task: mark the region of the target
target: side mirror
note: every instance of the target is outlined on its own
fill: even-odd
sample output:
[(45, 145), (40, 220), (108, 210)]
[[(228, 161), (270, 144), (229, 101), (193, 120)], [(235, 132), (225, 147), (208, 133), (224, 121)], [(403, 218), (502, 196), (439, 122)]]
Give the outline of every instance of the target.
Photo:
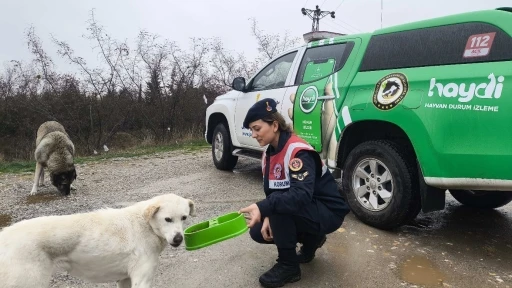
[(246, 87), (245, 77), (237, 77), (233, 80), (232, 84), (232, 88), (237, 91), (244, 91)]

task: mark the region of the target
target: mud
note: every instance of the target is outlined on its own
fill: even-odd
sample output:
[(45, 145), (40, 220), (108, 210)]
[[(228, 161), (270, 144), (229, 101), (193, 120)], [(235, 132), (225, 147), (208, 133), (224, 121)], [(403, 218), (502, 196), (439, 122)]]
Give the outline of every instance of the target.
[(12, 216), (9, 214), (0, 214), (0, 228), (6, 227), (10, 225), (12, 220)]
[(47, 203), (53, 201), (57, 200), (62, 198), (62, 196), (60, 195), (48, 193), (37, 193), (39, 194), (32, 195), (28, 195), (26, 198), (26, 199), (25, 203), (30, 205), (31, 204)]

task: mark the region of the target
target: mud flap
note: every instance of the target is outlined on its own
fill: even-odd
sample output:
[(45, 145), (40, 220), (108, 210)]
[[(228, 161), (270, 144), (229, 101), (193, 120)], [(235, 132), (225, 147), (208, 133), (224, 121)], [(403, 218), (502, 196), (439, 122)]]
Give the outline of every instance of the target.
[(445, 206), (445, 200), (446, 192), (445, 194), (446, 189), (442, 189), (430, 186), (425, 183), (423, 175), (420, 168), (418, 166), (419, 174), (419, 181), (420, 187), (421, 201), (422, 211), (425, 213), (442, 210), (444, 210)]

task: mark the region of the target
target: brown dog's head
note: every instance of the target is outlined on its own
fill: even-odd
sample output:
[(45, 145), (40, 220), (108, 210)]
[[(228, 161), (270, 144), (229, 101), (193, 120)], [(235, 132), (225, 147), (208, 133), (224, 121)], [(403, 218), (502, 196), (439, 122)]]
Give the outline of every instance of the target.
[(70, 193), (70, 187), (73, 182), (76, 178), (77, 176), (75, 168), (73, 166), (72, 170), (56, 173), (50, 173), (50, 177), (52, 185), (54, 185), (62, 195), (68, 196)]

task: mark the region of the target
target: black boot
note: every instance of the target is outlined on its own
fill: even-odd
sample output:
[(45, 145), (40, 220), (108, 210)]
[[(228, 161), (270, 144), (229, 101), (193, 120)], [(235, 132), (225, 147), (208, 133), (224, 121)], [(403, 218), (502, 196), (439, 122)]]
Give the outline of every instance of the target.
[(270, 288), (277, 287), (281, 287), (288, 283), (299, 281), (301, 278), (301, 272), (299, 264), (297, 261), (297, 256), (294, 249), (278, 249), (279, 257), (276, 264), (269, 270), (259, 277), (259, 281), (263, 287)]
[(323, 235), (318, 238), (314, 239), (313, 239), (305, 237), (302, 243), (303, 243), (298, 253), (297, 252), (298, 262), (301, 263), (308, 263), (312, 261), (314, 259), (316, 250), (319, 248), (321, 248), (326, 241), (326, 237), (327, 236)]

